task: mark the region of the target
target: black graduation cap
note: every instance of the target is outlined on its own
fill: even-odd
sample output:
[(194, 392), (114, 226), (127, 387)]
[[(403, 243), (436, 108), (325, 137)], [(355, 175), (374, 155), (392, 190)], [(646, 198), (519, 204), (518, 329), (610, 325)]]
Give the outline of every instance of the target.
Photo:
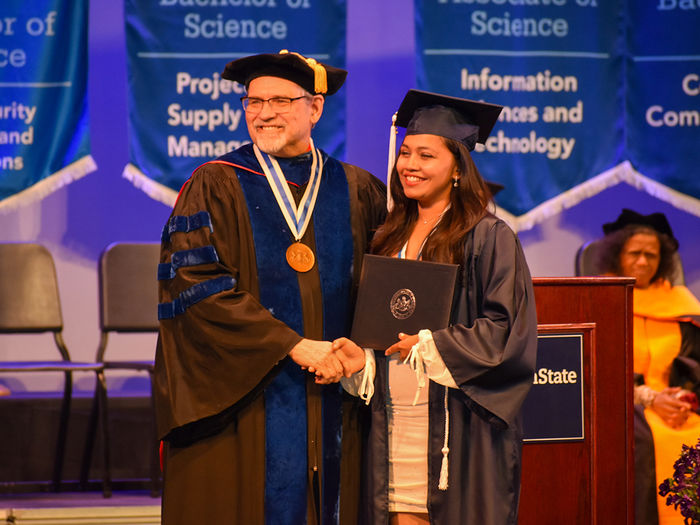
[(289, 80), (299, 85), (312, 94), (332, 95), (342, 86), (347, 75), (347, 71), (324, 64), (312, 58), (307, 58), (297, 53), (282, 50), (278, 53), (253, 55), (235, 60), (227, 64), (221, 75), (224, 79), (235, 81), (247, 87), (253, 79), (263, 76), (272, 76)]
[(396, 118), (396, 126), (406, 127), (406, 135), (425, 134), (436, 135), (462, 142), (469, 150), (473, 150), (476, 142), (484, 143), (496, 122), (503, 106), (412, 89), (407, 92), (400, 106)]
[(668, 236), (677, 249), (679, 244), (673, 233), (669, 223), (664, 213), (658, 212), (647, 215), (643, 215), (630, 209), (624, 208), (621, 213), (614, 222), (606, 223), (602, 226), (603, 230), (606, 235), (619, 230), (629, 225), (642, 225), (650, 227), (658, 232)]

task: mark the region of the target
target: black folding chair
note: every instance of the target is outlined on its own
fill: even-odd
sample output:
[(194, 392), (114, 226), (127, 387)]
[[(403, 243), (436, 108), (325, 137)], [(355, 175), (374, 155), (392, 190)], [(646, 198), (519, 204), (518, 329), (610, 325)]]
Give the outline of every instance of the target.
[[(96, 372), (98, 385), (104, 384), (103, 364), (99, 363), (79, 362), (72, 361), (62, 335), (63, 323), (55, 265), (51, 253), (42, 245), (34, 243), (0, 243), (0, 334), (28, 334), (51, 333), (60, 358), (47, 361), (36, 360), (0, 361), (0, 372), (13, 374), (31, 372), (64, 372), (64, 385), (51, 486), (54, 491), (60, 490), (71, 403), (74, 372)], [(45, 345), (27, 345), (22, 351), (28, 358), (45, 349)], [(107, 399), (99, 394), (96, 398), (97, 406), (102, 406)], [(107, 428), (102, 424), (101, 430), (107, 450)], [(105, 477), (103, 483), (108, 483)]]
[[(154, 353), (143, 360), (120, 360), (106, 357), (109, 332), (126, 333), (157, 332), (159, 328), (157, 314), (158, 297), (157, 282), (157, 270), (159, 261), (160, 243), (129, 243), (119, 242), (108, 245), (101, 255), (98, 268), (100, 321), (101, 336), (96, 358), (97, 362), (103, 363), (105, 370), (127, 370), (148, 372), (151, 390), (151, 425), (152, 451), (150, 457), (151, 493), (153, 497), (160, 495), (160, 470), (157, 432), (155, 422), (155, 411), (153, 401), (153, 385)], [(81, 477), (84, 483), (88, 476), (100, 396), (104, 396), (102, 403), (103, 421), (108, 421), (108, 397), (106, 387), (104, 391), (96, 394), (90, 425), (90, 439), (83, 462)], [(111, 471), (108, 457), (105, 464), (106, 479), (111, 480)]]

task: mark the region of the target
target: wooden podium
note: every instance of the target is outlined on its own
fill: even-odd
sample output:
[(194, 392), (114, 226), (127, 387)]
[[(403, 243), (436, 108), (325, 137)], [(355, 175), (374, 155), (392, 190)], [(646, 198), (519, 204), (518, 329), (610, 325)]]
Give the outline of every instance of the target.
[(522, 525), (575, 524), (597, 524), (634, 525), (633, 452), (632, 294), (634, 280), (630, 278), (602, 277), (581, 277), (577, 278), (534, 278), (538, 320), (538, 334), (582, 333), (583, 395), (582, 440), (526, 442), (523, 446), (522, 483), (518, 523)]

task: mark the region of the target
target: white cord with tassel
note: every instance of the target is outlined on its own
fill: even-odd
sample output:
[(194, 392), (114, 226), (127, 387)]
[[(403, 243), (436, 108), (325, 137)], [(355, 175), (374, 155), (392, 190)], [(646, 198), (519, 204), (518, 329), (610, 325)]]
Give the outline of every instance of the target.
[(387, 192), (387, 210), (390, 211), (393, 207), (393, 201), (391, 195), (391, 177), (396, 158), (396, 140), (397, 130), (396, 126), (397, 112), (392, 117), (392, 124), (390, 130), (389, 148), (388, 157), (388, 165), (386, 182)]
[(443, 455), (442, 460), (439, 480), (438, 489), (445, 491), (448, 487), (448, 459), (449, 449), (448, 445), (449, 435), (449, 421), (448, 398), (448, 388), (445, 387), (444, 405), (445, 415), (445, 426), (443, 447), (441, 451)]
[[(425, 387), (426, 382), (425, 379), (426, 375), (425, 368), (421, 347), (426, 344), (426, 338), (431, 337), (429, 330), (421, 330), (419, 333), (419, 342), (414, 345), (403, 362), (409, 365), (416, 375), (417, 383), (417, 388), (413, 404), (415, 406), (418, 400), (421, 390)], [(448, 396), (448, 387), (445, 385), (444, 405), (445, 421), (443, 446), (441, 450), (443, 456), (441, 463), (441, 467), (438, 486), (438, 490), (447, 490), (448, 486), (448, 455), (450, 450), (448, 445), (449, 441), (449, 419)]]
[(420, 350), (422, 342), (420, 341), (414, 344), (404, 360), (404, 364), (408, 364), (409, 366), (416, 375), (417, 387), (412, 406), (416, 405), (420, 396), (420, 394), (426, 383), (425, 378), (426, 376), (425, 371), (425, 367), (422, 354)]
[(365, 364), (360, 385), (358, 392), (359, 397), (364, 400), (366, 405), (369, 405), (371, 399), (374, 393), (374, 379), (376, 375), (376, 362), (374, 356), (374, 351), (371, 349), (364, 349), (365, 355)]

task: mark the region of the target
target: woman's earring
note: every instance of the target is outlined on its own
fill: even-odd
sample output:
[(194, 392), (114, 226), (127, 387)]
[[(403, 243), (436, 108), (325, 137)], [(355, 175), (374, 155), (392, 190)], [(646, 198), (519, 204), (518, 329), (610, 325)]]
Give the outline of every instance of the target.
[(458, 182), (459, 178), (458, 177), (453, 179), (453, 186), (454, 188), (458, 187)]

